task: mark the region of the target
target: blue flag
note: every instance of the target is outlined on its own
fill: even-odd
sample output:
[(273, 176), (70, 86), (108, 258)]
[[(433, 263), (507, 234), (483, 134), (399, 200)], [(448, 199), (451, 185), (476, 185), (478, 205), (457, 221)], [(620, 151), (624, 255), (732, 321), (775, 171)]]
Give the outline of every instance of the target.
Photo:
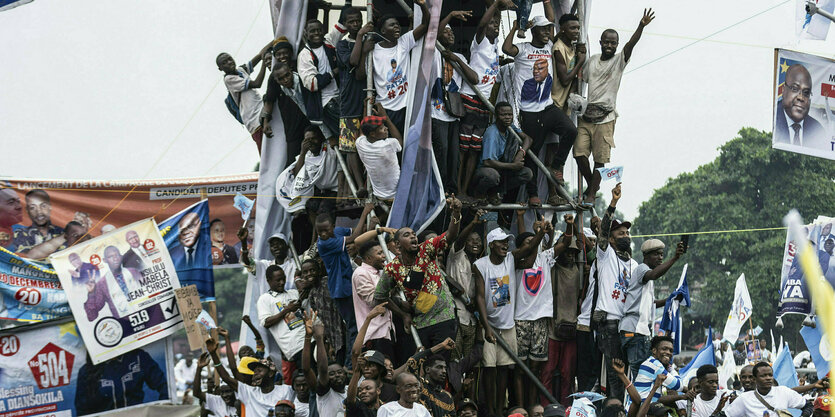
[(712, 341), (713, 339), (712, 327), (709, 327), (707, 338), (704, 346), (679, 373), (684, 384), (687, 384), (691, 378), (695, 377), (699, 368), (704, 365), (711, 365), (716, 366), (714, 348)]
[(239, 192), (234, 196), (233, 203), (234, 207), (240, 211), (242, 218), (245, 222), (249, 219), (250, 215), (252, 209), (254, 204), (254, 200), (251, 200)]
[(201, 301), (215, 301), (212, 262), (208, 200), (202, 200), (160, 223), (159, 227), (164, 237), (165, 243), (175, 267), (181, 286), (196, 285)]
[(666, 301), (662, 318), (660, 325), (660, 329), (665, 331), (665, 333), (674, 339), (674, 354), (679, 354), (681, 350), (681, 338), (682, 340), (681, 329), (682, 325), (681, 320), (680, 305), (690, 306), (690, 297), (686, 274), (688, 265), (685, 263), (678, 287), (668, 298)]
[(780, 386), (785, 386), (789, 388), (794, 388), (798, 386), (799, 382), (796, 370), (795, 369), (789, 348), (787, 342), (773, 363), (773, 376)]
[[(824, 378), (829, 372), (830, 367), (828, 359), (821, 354), (821, 342), (825, 345), (827, 344), (822, 331), (822, 325), (816, 317), (816, 327), (812, 328), (807, 326), (802, 326), (800, 333), (811, 355), (819, 379)], [(829, 356), (828, 349), (824, 349)]]
[[(424, 37), (419, 63), (412, 60), (411, 65), (417, 64), (417, 77), (408, 92), (411, 113), (408, 119), (403, 150), (402, 169), (393, 205), (388, 222), (389, 227), (397, 228), (409, 227), (418, 233), (426, 228), (444, 208), (445, 201), (442, 183), (434, 157), (431, 140), (430, 90), (437, 75), (434, 63), (435, 44), (442, 0), (426, 1), (431, 13), (428, 31)], [(418, 19), (419, 7), (414, 15)]]

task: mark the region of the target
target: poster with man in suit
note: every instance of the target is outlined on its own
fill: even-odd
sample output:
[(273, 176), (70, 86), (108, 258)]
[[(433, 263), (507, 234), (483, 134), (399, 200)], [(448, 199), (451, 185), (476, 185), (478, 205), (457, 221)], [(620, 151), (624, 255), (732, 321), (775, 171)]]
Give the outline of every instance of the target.
[(815, 56), (787, 50), (775, 49), (775, 73), (773, 125), (773, 148), (835, 160), (835, 140), (833, 140), (833, 128), (835, 124), (835, 114), (832, 110), (835, 102), (835, 84), (835, 61)]

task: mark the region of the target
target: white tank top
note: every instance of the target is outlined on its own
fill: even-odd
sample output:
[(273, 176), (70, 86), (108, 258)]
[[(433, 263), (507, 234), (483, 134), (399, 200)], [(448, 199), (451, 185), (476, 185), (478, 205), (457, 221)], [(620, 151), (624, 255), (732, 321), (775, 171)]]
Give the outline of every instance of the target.
[(486, 312), (488, 321), (495, 329), (510, 329), (514, 327), (514, 299), (516, 294), (515, 287), (515, 262), (512, 254), (509, 252), (501, 264), (495, 265), (490, 261), (489, 256), (478, 259), (474, 264), (478, 269), (484, 279)]

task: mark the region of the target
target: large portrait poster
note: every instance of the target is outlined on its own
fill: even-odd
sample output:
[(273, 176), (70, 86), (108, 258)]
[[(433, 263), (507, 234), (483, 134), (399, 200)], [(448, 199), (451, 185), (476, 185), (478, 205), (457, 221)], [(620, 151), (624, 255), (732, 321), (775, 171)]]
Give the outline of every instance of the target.
[(0, 417), (47, 417), (76, 417), (129, 407), (160, 403), (170, 403), (174, 397), (173, 362), (166, 340), (161, 340), (123, 354), (97, 365), (90, 360), (79, 332), (71, 318), (65, 318), (0, 332)]
[[(781, 272), (780, 299), (778, 306), (778, 317), (784, 314), (793, 313), (806, 315), (812, 313), (813, 308), (812, 303), (813, 296), (809, 293), (797, 253), (797, 244), (791, 237), (791, 233), (787, 233), (787, 237), (784, 252)], [(804, 234), (815, 250), (825, 278), (829, 283), (835, 287), (835, 232), (835, 218), (819, 216), (814, 222), (804, 227)]]
[(775, 49), (775, 71), (773, 124), (773, 148), (835, 160), (835, 141), (833, 135), (835, 128), (835, 114), (832, 110), (835, 101), (830, 101), (830, 97), (835, 97), (835, 61), (821, 57), (782, 49)]
[[(235, 208), (235, 196), (239, 193), (253, 199), (257, 193), (258, 173), (213, 177), (137, 180), (95, 180), (3, 178), (0, 182), (0, 246), (23, 257), (42, 262), (52, 253), (70, 246), (78, 239), (88, 236), (97, 237), (112, 230), (152, 216), (159, 223), (206, 197), (209, 202), (208, 225), (211, 236), (211, 246), (226, 255), (213, 260), (216, 267), (229, 264), (238, 264), (240, 244), (236, 236), (237, 231), (244, 223), (239, 210)], [(254, 236), (250, 230), (250, 240)]]
[[(177, 307), (173, 289), (180, 287), (174, 265), (154, 220), (147, 219), (126, 226), (94, 239), (76, 245), (50, 256), (50, 260), (68, 296), (70, 306), (93, 363), (97, 364), (170, 335), (182, 327), (182, 320)], [(91, 272), (76, 277), (72, 274), (72, 270), (87, 270)]]

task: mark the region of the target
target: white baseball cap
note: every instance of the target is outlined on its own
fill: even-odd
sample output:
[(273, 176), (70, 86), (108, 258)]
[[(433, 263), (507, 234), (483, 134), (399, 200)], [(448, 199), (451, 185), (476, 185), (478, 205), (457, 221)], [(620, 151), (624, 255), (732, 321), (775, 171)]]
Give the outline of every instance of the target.
[(552, 26), (555, 24), (554, 23), (548, 20), (545, 16), (539, 15), (530, 19), (531, 25), (532, 27), (547, 26)]
[(487, 243), (489, 244), (494, 241), (503, 241), (509, 239), (514, 236), (506, 233), (502, 228), (497, 227), (489, 232), (487, 236)]

